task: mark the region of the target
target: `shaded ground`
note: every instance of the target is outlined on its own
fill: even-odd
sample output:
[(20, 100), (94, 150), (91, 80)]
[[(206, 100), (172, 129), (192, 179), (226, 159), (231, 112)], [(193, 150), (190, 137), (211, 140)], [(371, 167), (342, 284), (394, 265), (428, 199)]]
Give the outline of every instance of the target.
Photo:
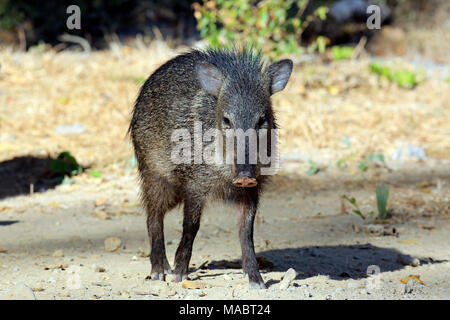
[[(255, 227), (256, 251), (264, 267), (263, 278), (269, 287), (268, 291), (258, 292), (247, 291), (247, 283), (239, 268), (240, 250), (237, 233), (235, 209), (214, 204), (207, 208), (202, 219), (202, 225), (194, 246), (190, 278), (206, 285), (204, 289), (184, 289), (169, 280), (167, 288), (159, 282), (145, 280), (151, 270), (147, 255), (149, 248), (145, 226), (145, 217), (137, 205), (137, 187), (135, 174), (124, 173), (123, 168), (111, 168), (100, 180), (85, 174), (76, 178), (73, 185), (61, 185), (45, 193), (8, 198), (0, 203), (0, 222), (0, 297), (20, 281), (33, 289), (36, 299), (228, 299), (232, 298), (271, 299), (448, 299), (450, 295), (450, 246), (448, 241), (449, 219), (449, 164), (441, 163), (437, 167), (425, 169), (423, 165), (403, 165), (403, 169), (392, 172), (382, 169), (374, 169), (369, 173), (354, 175), (331, 170), (316, 176), (296, 175), (285, 172), (274, 180), (264, 197)], [(339, 196), (343, 194), (356, 197), (363, 212), (376, 210), (374, 195), (375, 182), (386, 181), (391, 187), (389, 206), (394, 215), (383, 228), (389, 230), (396, 229), (394, 235), (377, 235), (368, 230), (373, 220), (364, 220), (353, 214)], [(181, 233), (182, 212), (178, 209), (167, 215), (165, 227), (168, 258), (172, 262)], [(299, 273), (287, 290), (278, 290), (278, 284), (288, 268), (293, 268)], [(410, 275), (419, 275), (425, 286), (418, 285), (409, 293), (405, 293), (405, 285), (400, 281)], [(105, 252), (104, 240), (109, 237), (120, 238), (124, 247), (116, 252)], [(367, 276), (367, 267), (374, 264), (380, 268), (380, 281), (374, 288)], [(70, 287), (75, 275), (79, 278), (80, 288)], [(299, 166), (291, 163), (291, 171), (304, 172)], [(416, 257), (419, 261), (419, 267), (410, 266)], [(429, 181), (428, 187), (424, 188), (423, 181)]]

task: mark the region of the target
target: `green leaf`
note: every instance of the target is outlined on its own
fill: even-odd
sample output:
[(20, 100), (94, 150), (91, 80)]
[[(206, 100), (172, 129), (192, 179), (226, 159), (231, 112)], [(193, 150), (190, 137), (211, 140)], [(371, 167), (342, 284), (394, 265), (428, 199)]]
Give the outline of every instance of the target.
[(76, 159), (67, 151), (66, 151), (59, 154), (57, 158), (53, 160), (50, 164), (50, 171), (58, 175), (64, 176), (67, 175), (71, 176), (80, 173), (83, 169), (78, 163)]
[(365, 161), (361, 161), (360, 163), (359, 161), (358, 168), (362, 171), (366, 171), (369, 167), (369, 163), (368, 163)]
[(386, 219), (387, 213), (387, 202), (389, 194), (389, 187), (385, 185), (380, 185), (376, 187), (376, 195), (378, 214), (378, 218), (382, 220)]
[(365, 218), (361, 211), (359, 210), (354, 210), (352, 211), (363, 219), (365, 219)]
[(92, 170), (89, 172), (92, 177), (100, 178), (102, 175), (100, 171)]

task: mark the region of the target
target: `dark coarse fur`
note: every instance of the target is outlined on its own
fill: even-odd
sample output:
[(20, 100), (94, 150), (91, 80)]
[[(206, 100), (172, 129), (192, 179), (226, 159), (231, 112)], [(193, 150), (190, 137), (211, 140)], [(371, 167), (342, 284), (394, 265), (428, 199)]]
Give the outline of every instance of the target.
[[(270, 99), (271, 94), (281, 90), (273, 84), (280, 75), (288, 77), (282, 81), (287, 82), (292, 68), (292, 62), (285, 59), (266, 68), (259, 55), (251, 50), (211, 50), (203, 51), (195, 50), (178, 56), (163, 65), (153, 73), (143, 86), (135, 105), (129, 130), (135, 150), (142, 187), (142, 199), (148, 214), (147, 223), (151, 246), (152, 279), (164, 279), (164, 273), (169, 273), (171, 269), (166, 257), (164, 244), (163, 221), (165, 213), (177, 205), (184, 203), (183, 235), (175, 256), (175, 280), (180, 281), (186, 278), (194, 239), (199, 227), (202, 210), (208, 199), (220, 199), (237, 205), (240, 211), (239, 224), (239, 231), (243, 257), (243, 269), (249, 276), (251, 287), (263, 288), (264, 284), (258, 270), (253, 244), (253, 224), (260, 194), (265, 181), (265, 176), (259, 174), (259, 165), (235, 165), (175, 164), (171, 159), (173, 144), (171, 137), (174, 129), (188, 129), (192, 135), (194, 121), (201, 121), (204, 130), (215, 127), (223, 132), (225, 126), (244, 129), (264, 127), (270, 130), (276, 127)], [(233, 185), (232, 180), (240, 172), (249, 172), (258, 184), (251, 188), (244, 188)], [(220, 81), (215, 78), (202, 77), (201, 69), (207, 75), (213, 74), (219, 75)], [(230, 123), (224, 124), (224, 117), (228, 119)], [(211, 83), (213, 90), (206, 87)], [(199, 79), (206, 79), (206, 85)]]

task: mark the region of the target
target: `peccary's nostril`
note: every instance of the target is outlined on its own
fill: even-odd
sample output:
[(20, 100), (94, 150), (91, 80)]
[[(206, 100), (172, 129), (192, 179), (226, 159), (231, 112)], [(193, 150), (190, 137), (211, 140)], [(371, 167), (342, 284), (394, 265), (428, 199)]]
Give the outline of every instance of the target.
[(233, 180), (233, 185), (237, 186), (238, 187), (254, 187), (257, 185), (257, 181), (256, 179), (251, 177), (249, 172), (240, 172), (237, 177)]

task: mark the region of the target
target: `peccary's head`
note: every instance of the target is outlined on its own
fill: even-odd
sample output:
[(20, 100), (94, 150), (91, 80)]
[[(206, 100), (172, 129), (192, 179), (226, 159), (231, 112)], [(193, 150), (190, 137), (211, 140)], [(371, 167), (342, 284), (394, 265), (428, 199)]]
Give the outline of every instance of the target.
[[(270, 135), (270, 130), (276, 128), (275, 120), (271, 103), (271, 96), (285, 88), (291, 74), (293, 66), (292, 61), (288, 59), (277, 61), (265, 68), (259, 55), (247, 50), (243, 51), (209, 51), (206, 61), (199, 61), (196, 66), (197, 77), (203, 89), (216, 98), (217, 103), (216, 122), (216, 128), (222, 132), (224, 145), (228, 135), (234, 133), (237, 140), (236, 148), (234, 153), (233, 174), (232, 184), (239, 187), (253, 187), (257, 185), (257, 179), (260, 174), (260, 163), (254, 160), (258, 149), (252, 148), (250, 135), (254, 133), (257, 138), (262, 128)], [(245, 157), (239, 157), (239, 146), (244, 147)], [(239, 140), (238, 135), (243, 133), (247, 135), (244, 139)], [(270, 149), (270, 137), (266, 148)], [(226, 154), (230, 150), (225, 150)]]

